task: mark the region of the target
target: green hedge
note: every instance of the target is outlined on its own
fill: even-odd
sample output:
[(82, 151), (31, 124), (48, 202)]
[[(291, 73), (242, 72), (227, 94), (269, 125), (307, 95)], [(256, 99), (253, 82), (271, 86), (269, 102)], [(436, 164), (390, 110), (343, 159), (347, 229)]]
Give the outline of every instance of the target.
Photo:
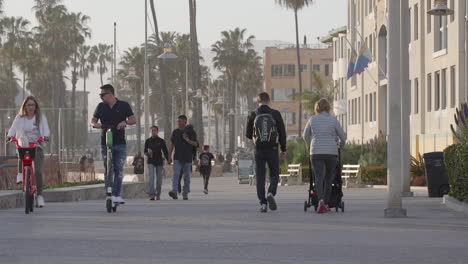
[(387, 183), (387, 167), (381, 166), (376, 166), (374, 167), (362, 167), (361, 170), (361, 177), (362, 183), (366, 184), (377, 185), (386, 185)]
[(455, 144), (450, 146), (444, 150), (444, 159), (447, 170), (447, 173), (451, 190), (449, 195), (461, 201), (468, 203), (468, 144), (465, 143), (464, 145), (459, 144)]

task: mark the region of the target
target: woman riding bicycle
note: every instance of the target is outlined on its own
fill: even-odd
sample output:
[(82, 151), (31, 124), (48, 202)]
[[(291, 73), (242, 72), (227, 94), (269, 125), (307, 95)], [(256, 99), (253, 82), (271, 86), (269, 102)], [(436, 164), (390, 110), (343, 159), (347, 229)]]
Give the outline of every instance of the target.
[[(45, 141), (49, 141), (50, 132), (46, 116), (41, 113), (39, 105), (36, 99), (32, 96), (28, 96), (23, 102), (19, 111), (19, 113), (15, 118), (7, 136), (7, 140), (10, 141), (12, 136), (18, 139), (25, 138), (30, 142), (38, 143), (34, 163), (34, 171), (35, 181), (37, 188), (37, 201), (40, 208), (44, 207), (45, 203), (42, 195), (43, 191), (43, 179), (42, 168), (44, 157), (42, 146), (38, 141), (41, 136)], [(23, 175), (21, 174), (22, 163), (19, 159), (18, 166), (17, 184), (22, 184)]]

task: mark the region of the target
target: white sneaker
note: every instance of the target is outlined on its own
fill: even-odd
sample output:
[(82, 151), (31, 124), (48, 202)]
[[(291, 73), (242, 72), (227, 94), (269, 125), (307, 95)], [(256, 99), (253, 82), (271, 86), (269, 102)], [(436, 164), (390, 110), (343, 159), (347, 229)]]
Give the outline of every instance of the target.
[(17, 179), (16, 180), (17, 184), (22, 184), (23, 176), (23, 174), (22, 173), (18, 173), (17, 175)]
[(37, 198), (37, 203), (39, 208), (43, 208), (45, 205), (44, 199), (42, 195), (38, 195)]
[(116, 196), (112, 196), (112, 201), (113, 203), (124, 204), (125, 202), (122, 198), (121, 196), (117, 196), (116, 198)]

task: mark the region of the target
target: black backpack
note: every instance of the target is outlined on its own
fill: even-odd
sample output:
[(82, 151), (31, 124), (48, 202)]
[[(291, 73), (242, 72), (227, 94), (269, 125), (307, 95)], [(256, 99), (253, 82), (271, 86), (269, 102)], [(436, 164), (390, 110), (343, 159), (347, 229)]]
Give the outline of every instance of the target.
[(273, 147), (278, 145), (278, 138), (279, 138), (277, 129), (277, 125), (275, 120), (271, 112), (265, 113), (260, 113), (257, 108), (256, 115), (254, 120), (254, 124), (253, 139), (255, 145), (259, 147)]

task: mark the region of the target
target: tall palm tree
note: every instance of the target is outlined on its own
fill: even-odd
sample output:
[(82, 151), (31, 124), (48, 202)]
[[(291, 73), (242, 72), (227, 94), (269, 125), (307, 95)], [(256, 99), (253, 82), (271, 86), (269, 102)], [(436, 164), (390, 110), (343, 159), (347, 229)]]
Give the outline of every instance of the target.
[(241, 72), (240, 77), (240, 92), (241, 96), (245, 97), (247, 101), (248, 110), (253, 111), (255, 107), (254, 99), (262, 89), (263, 79), (263, 67), (261, 63), (262, 59), (255, 50), (250, 50), (246, 52), (247, 60), (245, 65), (245, 69)]
[[(212, 61), (215, 68), (226, 74), (228, 83), (228, 98), (230, 98), (230, 102), (227, 102), (228, 109), (234, 110), (235, 103), (237, 99), (235, 95), (235, 90), (238, 85), (241, 72), (244, 70), (248, 60), (248, 54), (249, 50), (253, 50), (253, 45), (252, 43), (254, 36), (245, 37), (246, 29), (237, 28), (233, 30), (221, 32), (222, 38), (212, 45), (212, 52), (216, 53)], [(229, 148), (231, 152), (235, 152), (235, 138), (234, 133), (230, 133)], [(233, 131), (235, 124), (234, 116), (230, 116), (230, 130)]]
[(88, 101), (87, 98), (87, 80), (89, 77), (89, 73), (94, 72), (95, 64), (97, 61), (96, 55), (91, 52), (91, 46), (81, 45), (78, 49), (78, 59), (80, 68), (79, 71), (79, 75), (83, 80), (83, 122), (85, 124), (87, 124), (87, 114), (88, 116), (87, 107), (84, 103)]
[[(302, 88), (301, 65), (300, 55), (299, 38), (298, 12), (300, 10), (314, 3), (315, 0), (275, 0), (276, 3), (282, 6), (293, 10), (294, 12), (295, 19), (296, 41), (297, 63), (297, 68), (299, 84), (299, 93), (302, 93), (303, 89)], [(298, 123), (299, 129), (299, 134), (301, 134), (302, 128), (302, 103), (300, 100), (299, 105)]]
[(92, 53), (96, 56), (98, 67), (97, 65), (97, 70), (100, 75), (101, 86), (102, 85), (104, 85), (103, 79), (103, 75), (108, 72), (107, 63), (110, 63), (112, 60), (112, 49), (110, 45), (104, 44), (98, 44), (97, 46), (93, 46), (92, 51)]
[[(72, 76), (71, 80), (72, 84), (71, 109), (72, 107), (71, 116), (71, 122), (70, 126), (71, 130), (71, 148), (66, 149), (74, 149), (76, 142), (75, 130), (76, 116), (76, 85), (79, 77), (80, 61), (78, 60), (79, 52), (79, 47), (84, 44), (86, 38), (92, 37), (87, 24), (90, 18), (82, 13), (72, 13), (67, 16), (67, 23), (69, 30), (69, 41), (68, 46), (73, 47), (73, 54), (70, 60), (72, 68)], [(72, 158), (74, 155), (76, 151), (72, 151)]]
[[(191, 62), (192, 86), (195, 91), (201, 89), (201, 82), (202, 74), (200, 64), (199, 45), (198, 41), (197, 28), (196, 20), (197, 22), (197, 5), (196, 0), (188, 0), (189, 4), (190, 33), (191, 49)], [(193, 120), (194, 118), (194, 126), (198, 133), (198, 138), (199, 142), (204, 142), (203, 119), (202, 101), (200, 97), (200, 99), (195, 99), (194, 109), (193, 114), (194, 112)]]
[[(143, 48), (137, 47), (133, 47), (125, 51), (121, 61), (120, 65), (124, 67), (123, 72), (128, 74), (130, 68), (134, 68), (136, 75), (142, 77), (144, 73), (144, 52)], [(140, 152), (141, 148), (141, 125), (142, 101), (142, 88), (141, 81), (136, 81), (136, 83), (131, 84), (130, 88), (134, 89), (131, 96), (128, 97), (131, 98), (130, 102), (134, 104), (136, 111), (137, 125), (137, 151)]]

